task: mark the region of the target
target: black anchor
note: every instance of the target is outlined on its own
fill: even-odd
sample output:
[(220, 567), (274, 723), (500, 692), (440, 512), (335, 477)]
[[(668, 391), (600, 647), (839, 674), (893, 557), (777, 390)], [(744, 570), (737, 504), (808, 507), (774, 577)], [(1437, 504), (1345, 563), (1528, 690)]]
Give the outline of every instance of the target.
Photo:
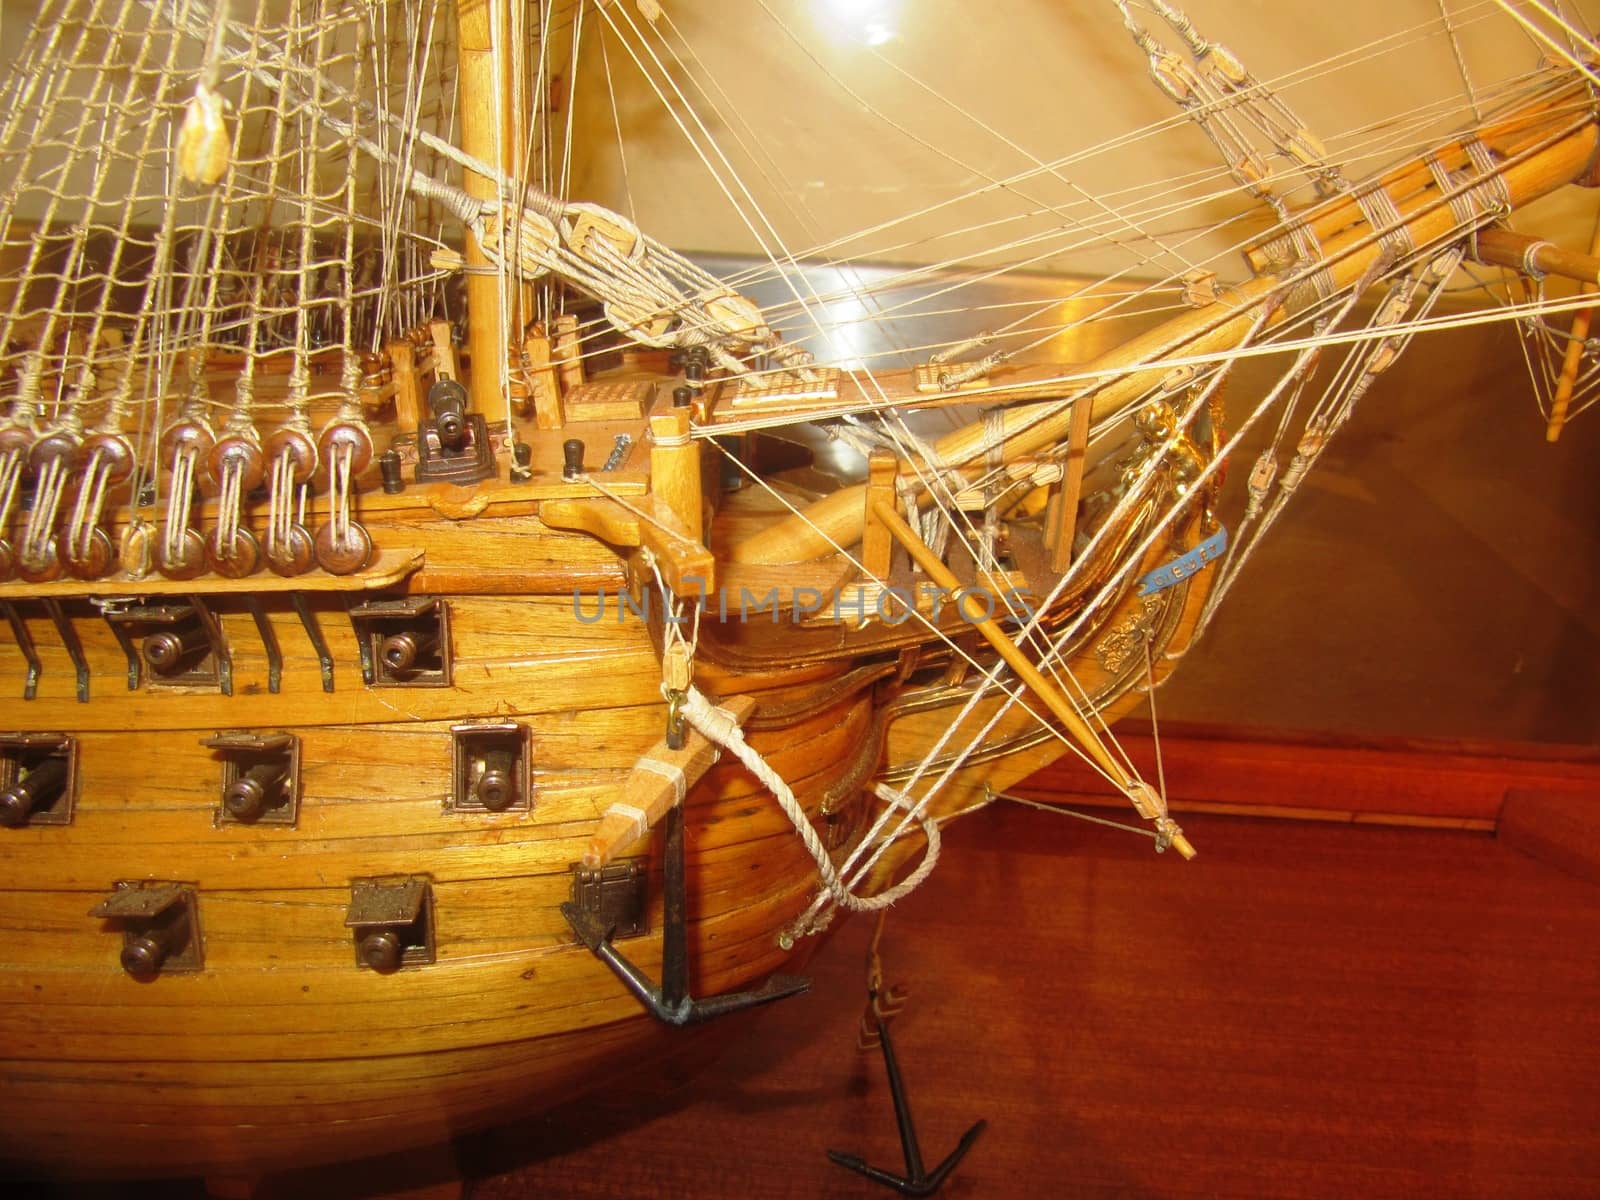
[(954, 1150), (929, 1173), (925, 1169), (911, 1111), (886, 1023), (880, 1017), (876, 1023), (905, 1161), (906, 1175), (902, 1177), (872, 1166), (859, 1156), (835, 1150), (826, 1152), (832, 1161), (907, 1196), (922, 1197), (933, 1195), (964, 1157), (986, 1127), (987, 1121), (981, 1118), (962, 1136)]

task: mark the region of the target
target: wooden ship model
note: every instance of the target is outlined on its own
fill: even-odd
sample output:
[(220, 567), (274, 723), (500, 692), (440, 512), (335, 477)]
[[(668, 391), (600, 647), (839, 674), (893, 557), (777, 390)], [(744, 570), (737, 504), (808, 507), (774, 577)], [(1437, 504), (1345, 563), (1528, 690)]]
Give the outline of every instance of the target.
[[(1304, 472), (1471, 259), (1516, 273), (1509, 316), (1565, 330), (1560, 277), (1595, 282), (1596, 259), (1507, 231), (1506, 217), (1557, 188), (1600, 183), (1593, 56), (1561, 20), (1539, 19), (1545, 62), (1362, 143), (1361, 154), (1326, 148), (1280, 96), (1176, 7), (1106, 5), (1129, 71), (1171, 110), (1161, 132), (1222, 151), (1189, 198), (1163, 209), (1158, 188), (1123, 200), (1158, 223), (1226, 196), (1250, 208), (1242, 271), (1203, 256), (1157, 283), (1109, 284), (1096, 303), (1144, 317), (1078, 362), (1028, 361), (1037, 328), (970, 329), (895, 366), (831, 362), (805, 348), (815, 288), (786, 249), (773, 252), (790, 300), (763, 307), (614, 208), (563, 194), (561, 88), (539, 54), (589, 33), (645, 53), (679, 35), (656, 3), (582, 3), (526, 11), (500, 0), (379, 7), (361, 0), (51, 0), (0, 89), (0, 628), (0, 689), (1, 1157), (35, 1171), (94, 1174), (223, 1174), (331, 1160), (449, 1136), (576, 1093), (725, 1013), (783, 997), (834, 913), (880, 909), (920, 881), (937, 858), (939, 826), (1069, 750), (1082, 754), (1127, 797), (1161, 847), (1194, 853), (1160, 795), (1118, 752), (1107, 726), (1166, 676)], [(1244, 514), (1224, 525), (1223, 468), (1242, 428), (1280, 420), (1270, 453), (1233, 471)], [(1558, 346), (1558, 407), (1581, 407), (1592, 372), (1584, 328)], [(1276, 380), (1264, 395), (1222, 397), (1235, 363), (1272, 352)], [(1060, 199), (1041, 204), (1053, 228), (1107, 229)]]

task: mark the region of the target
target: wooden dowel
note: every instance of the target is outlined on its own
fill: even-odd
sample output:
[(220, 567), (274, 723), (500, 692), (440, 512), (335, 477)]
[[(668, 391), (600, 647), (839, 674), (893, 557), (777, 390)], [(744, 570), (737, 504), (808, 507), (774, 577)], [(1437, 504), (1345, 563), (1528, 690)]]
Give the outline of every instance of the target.
[[(664, 739), (651, 748), (638, 762), (624, 782), (619, 795), (603, 815), (582, 858), (585, 867), (602, 867), (646, 834), (677, 801), (677, 784), (673, 776), (680, 772), (685, 792), (694, 786), (717, 760), (719, 748), (691, 727), (686, 730), (684, 746), (678, 750), (669, 749)], [(736, 696), (719, 704), (743, 726), (756, 709), (756, 701), (750, 696)]]
[(895, 483), (898, 473), (898, 458), (892, 451), (881, 449), (871, 452), (868, 462), (868, 482), (866, 492), (867, 509), (862, 541), (861, 561), (866, 574), (875, 579), (886, 579), (891, 571), (893, 542), (892, 533), (876, 516), (872, 506), (884, 502), (892, 508), (895, 502)]
[(1081, 497), (1090, 427), (1091, 404), (1075, 403), (1068, 439), (1068, 452), (1063, 475), (1057, 495), (1058, 500), (1052, 532), (1053, 536), (1050, 559), (1052, 571), (1064, 572), (1071, 563), (1075, 531), (1077, 510)]
[(1564, 249), (1544, 240), (1503, 230), (1483, 230), (1475, 238), (1479, 261), (1525, 273), (1552, 274), (1575, 280), (1586, 285), (1585, 291), (1593, 291), (1600, 282), (1600, 241), (1592, 242), (1593, 250), (1588, 254)]

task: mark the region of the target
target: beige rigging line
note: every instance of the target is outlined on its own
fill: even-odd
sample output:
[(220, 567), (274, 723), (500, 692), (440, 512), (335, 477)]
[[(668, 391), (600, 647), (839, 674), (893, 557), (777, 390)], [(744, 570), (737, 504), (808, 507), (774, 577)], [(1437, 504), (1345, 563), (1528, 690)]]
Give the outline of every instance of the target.
[[(291, 91), (285, 87), (277, 93), (266, 154), (268, 162), (253, 253), (252, 274), (242, 348), (244, 360), (235, 382), (235, 403), (212, 450), (206, 456), (206, 468), (217, 488), (217, 526), (209, 544), (214, 560), (226, 570), (247, 574), (254, 569), (254, 538), (242, 524), (244, 496), (263, 480), (262, 452), (254, 412), (256, 378), (266, 343), (279, 332), (275, 327), (285, 306), (284, 289), (293, 297), (307, 302), (311, 225), (303, 222), (299, 244), (291, 248), (285, 235), (279, 237), (272, 225), (284, 188), (281, 177), (286, 165), (285, 142), (291, 115)], [(302, 0), (295, 0), (288, 18), (296, 42), (315, 33), (306, 18)], [(299, 334), (310, 317), (303, 304), (295, 305), (296, 355), (299, 359)], [(297, 261), (287, 267), (280, 255), (292, 253)], [(297, 384), (291, 368), (291, 396)], [(258, 21), (266, 14), (258, 9)]]
[(1513, 0), (1495, 0), (1496, 4), (1519, 24), (1527, 34), (1557, 58), (1582, 71), (1589, 69), (1577, 56), (1575, 47), (1589, 43), (1587, 33), (1576, 28), (1563, 16), (1538, 0), (1522, 0), (1567, 34), (1569, 40), (1565, 44), (1551, 36), (1545, 29), (1525, 15)]
[[(623, 44), (647, 78), (725, 195), (739, 213), (752, 234), (774, 260), (778, 261), (767, 244), (768, 238), (776, 243), (783, 256), (782, 262), (793, 268), (799, 268), (793, 257), (784, 248), (776, 227), (761, 209), (749, 187), (741, 180), (729, 160), (674, 80), (661, 66), (661, 62), (630, 15), (623, 8), (622, 15), (678, 100), (676, 107), (662, 87), (645, 69), (644, 62), (630, 44), (623, 40)], [(800, 289), (802, 285), (816, 298), (807, 275), (795, 269), (783, 275), (795, 297), (812, 321), (820, 327), (820, 321)], [(733, 187), (726, 181), (678, 112), (679, 107), (687, 114), (732, 180)], [(942, 496), (938, 488), (930, 485), (929, 492), (948, 518), (952, 506), (945, 507), (952, 497)], [(867, 371), (867, 382), (881, 398), (884, 392), (875, 378)], [(899, 438), (910, 441), (908, 431), (901, 425)], [(749, 205), (753, 216), (740, 204), (739, 196)], [(608, 12), (601, 13), (619, 34)]]
[[(1120, 315), (1126, 305), (1151, 293), (1151, 286), (1129, 290), (1104, 309), (1092, 312), (1082, 317), (1033, 330), (1025, 330), (1024, 333), (1037, 335), (1031, 345), (1041, 344), (1053, 333), (1067, 333), (1074, 329)], [(941, 263), (933, 263), (901, 272), (873, 286), (873, 292), (888, 291), (921, 277), (948, 270), (957, 261), (948, 259)], [(1181, 197), (1154, 211), (1158, 213), (1187, 211), (1191, 206), (1234, 194), (1235, 188), (1215, 191), (1200, 197)], [(976, 276), (970, 276), (947, 283), (934, 295), (956, 291), (970, 283), (978, 282), (1014, 268), (1020, 264), (1008, 264), (1003, 268), (996, 268), (989, 272)], [(1417, 129), (1428, 127), (1442, 106), (1426, 107), (1412, 120)], [(1213, 262), (1219, 262), (1256, 241), (1254, 235), (1215, 255)], [(916, 295), (901, 305), (881, 308), (875, 322), (895, 312), (895, 308), (920, 304), (926, 300), (926, 296)], [(1028, 314), (1024, 313), (999, 330), (998, 334), (1006, 334), (1028, 318)], [(1097, 281), (1096, 288), (1101, 290), (1133, 268), (1126, 268), (1111, 277)], [(1090, 239), (1086, 238), (1076, 243), (1063, 243), (1059, 248), (1062, 253), (1090, 244)], [(768, 307), (767, 312), (775, 317), (782, 314), (784, 305)], [(1372, 142), (1390, 146), (1390, 139), (1373, 136)], [(1202, 234), (1211, 232), (1215, 226), (1205, 225), (1196, 230)], [(1218, 168), (1204, 177), (1213, 178), (1222, 173), (1222, 169)], [(1056, 303), (1052, 300), (1046, 306), (1034, 306), (1035, 313)], [(1448, 107), (1453, 112), (1457, 106), (1453, 100)], [(1147, 214), (1141, 212), (1138, 219), (1147, 219)], [(1012, 353), (1025, 351), (1027, 346)], [(1021, 266), (1026, 267), (1029, 262), (1022, 262)]]
[(879, 501), (873, 511), (929, 577), (956, 596), (965, 618), (989, 643), (1079, 745), (1131, 801), (1141, 816), (1156, 822), (1156, 826), (1186, 858), (1193, 857), (1193, 849), (1166, 812), (1164, 800), (1149, 785), (1127, 774), (1122, 764), (1107, 753), (1095, 732), (1084, 722), (1076, 706), (1067, 700), (993, 620), (967, 607), (972, 597), (965, 595), (961, 583), (891, 507)]
[[(1302, 85), (1383, 54), (1395, 54), (1437, 35), (1437, 19), (1421, 22), (1283, 74), (1267, 82), (1266, 87), (1276, 89)], [(1063, 169), (1111, 151), (1128, 148), (1188, 124), (1191, 118), (1181, 113), (1091, 146), (1067, 154), (1044, 164), (1049, 171)], [(985, 184), (941, 199), (932, 204), (861, 230), (839, 241), (847, 241), (879, 233), (889, 228), (938, 213), (991, 191), (994, 185)], [(1487, 19), (1494, 9), (1495, 0), (1482, 0), (1457, 14), (1457, 26)], [(1041, 174), (1040, 168), (1032, 168), (1000, 179), (1000, 186), (1013, 186)], [(801, 253), (802, 258), (823, 257), (836, 250), (839, 242), (805, 248)], [(736, 286), (746, 286), (755, 281), (750, 275), (739, 275), (729, 281)], [(906, 249), (904, 244), (875, 252), (881, 256)]]

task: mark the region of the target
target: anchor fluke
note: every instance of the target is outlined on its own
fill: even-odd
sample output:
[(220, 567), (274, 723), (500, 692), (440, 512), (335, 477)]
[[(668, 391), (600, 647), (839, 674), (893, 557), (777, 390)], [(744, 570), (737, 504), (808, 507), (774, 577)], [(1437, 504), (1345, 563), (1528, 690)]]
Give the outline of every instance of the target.
[(911, 1111), (886, 1022), (880, 1019), (877, 1024), (877, 1033), (884, 1061), (905, 1161), (905, 1176), (900, 1176), (870, 1165), (861, 1156), (835, 1150), (826, 1151), (830, 1160), (906, 1196), (923, 1197), (935, 1194), (986, 1128), (986, 1119), (979, 1119), (962, 1136), (953, 1150), (930, 1172), (925, 1169)]

